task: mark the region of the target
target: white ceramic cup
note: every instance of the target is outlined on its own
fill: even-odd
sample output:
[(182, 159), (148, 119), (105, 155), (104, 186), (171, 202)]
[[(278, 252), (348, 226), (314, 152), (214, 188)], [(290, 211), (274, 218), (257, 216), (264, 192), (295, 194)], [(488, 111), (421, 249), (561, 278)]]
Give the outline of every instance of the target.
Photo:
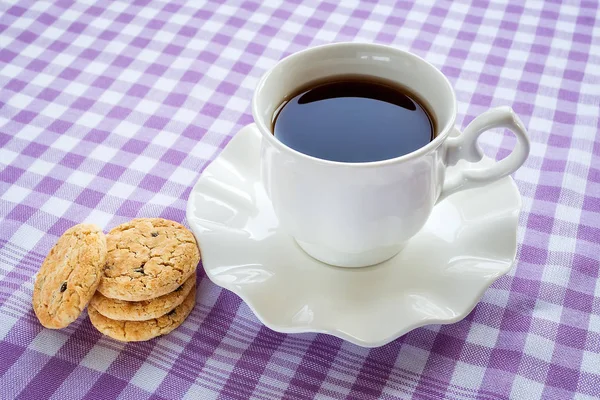
[[(394, 256), (424, 225), (436, 203), (455, 192), (488, 184), (506, 176), (518, 169), (527, 158), (530, 146), (526, 131), (521, 121), (509, 107), (494, 108), (475, 118), (459, 136), (452, 137), (457, 110), (455, 94), (448, 79), (431, 64), (413, 54), (388, 46), (358, 43), (337, 43), (311, 48), (294, 54), (280, 61), (262, 77), (255, 92), (252, 104), (254, 120), (262, 136), (261, 171), (264, 186), (281, 225), (309, 255), (327, 264), (344, 267), (360, 267), (380, 263)], [(408, 88), (428, 104), (437, 124), (437, 136), (433, 141), (413, 152), (396, 158), (373, 162), (347, 163), (320, 159), (298, 152), (279, 141), (271, 132), (274, 114), (285, 98), (301, 87), (324, 78), (349, 74), (383, 78)], [(491, 164), (481, 162), (483, 155), (476, 142), (481, 132), (498, 127), (509, 128), (518, 140), (510, 156)], [(460, 166), (453, 166), (461, 159), (468, 161)]]

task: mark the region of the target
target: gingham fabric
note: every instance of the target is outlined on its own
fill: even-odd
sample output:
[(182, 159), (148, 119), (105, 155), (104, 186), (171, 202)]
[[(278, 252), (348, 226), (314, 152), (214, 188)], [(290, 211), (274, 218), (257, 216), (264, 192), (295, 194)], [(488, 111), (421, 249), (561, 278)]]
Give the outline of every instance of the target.
[[(473, 2), (438, 2), (278, 1), (210, 2), (192, 1), (4, 1), (0, 1), (0, 398), (46, 399), (102, 398), (167, 399), (383, 398), (450, 399), (591, 399), (600, 397), (600, 118), (600, 19), (597, 1), (507, 2), (478, 0)], [(451, 81), (458, 97), (459, 128), (493, 105), (512, 105), (528, 127), (533, 146), (528, 161), (514, 176), (523, 198), (518, 235), (518, 255), (514, 269), (485, 292), (482, 301), (465, 320), (452, 325), (419, 328), (381, 348), (364, 349), (330, 336), (314, 334), (281, 334), (264, 327), (237, 296), (212, 284), (201, 270), (196, 308), (186, 322), (171, 334), (148, 342), (123, 344), (99, 335), (85, 315), (64, 330), (45, 330), (37, 321), (30, 305), (34, 275), (47, 252), (65, 229), (79, 222), (94, 222), (106, 230), (134, 217), (162, 217), (184, 222), (186, 201), (192, 184), (242, 126), (251, 122), (250, 100), (259, 77), (280, 58), (309, 46), (350, 39), (388, 44), (417, 53), (441, 69)], [(497, 131), (482, 136), (481, 143), (489, 157), (502, 158), (515, 142), (507, 132)]]

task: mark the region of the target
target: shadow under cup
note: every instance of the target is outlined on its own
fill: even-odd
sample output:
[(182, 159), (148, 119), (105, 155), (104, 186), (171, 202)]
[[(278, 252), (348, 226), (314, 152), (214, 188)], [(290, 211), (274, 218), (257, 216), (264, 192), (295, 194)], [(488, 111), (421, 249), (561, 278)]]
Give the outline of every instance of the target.
[[(263, 183), (281, 225), (309, 255), (325, 263), (338, 266), (353, 267), (372, 265), (387, 260), (399, 252), (409, 239), (423, 227), (439, 195), (444, 177), (442, 144), (452, 129), (456, 113), (455, 97), (449, 82), (439, 70), (415, 55), (387, 46), (356, 43), (340, 43), (313, 48), (288, 56), (265, 74), (259, 83), (253, 98), (253, 115), (262, 137), (261, 172)], [(404, 156), (380, 161), (360, 163), (347, 163), (318, 159), (292, 149), (275, 138), (272, 131), (273, 117), (282, 102), (299, 88), (316, 81), (347, 75), (359, 75), (391, 81), (407, 88), (424, 101), (436, 122), (436, 137), (426, 145)]]

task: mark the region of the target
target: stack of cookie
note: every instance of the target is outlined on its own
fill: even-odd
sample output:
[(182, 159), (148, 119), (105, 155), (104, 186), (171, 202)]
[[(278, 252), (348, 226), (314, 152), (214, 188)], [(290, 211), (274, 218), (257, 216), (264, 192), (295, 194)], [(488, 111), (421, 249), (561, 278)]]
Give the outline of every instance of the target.
[(183, 226), (173, 221), (146, 218), (133, 220), (112, 229), (107, 236), (107, 250), (106, 263), (97, 293), (92, 298), (88, 311), (91, 322), (99, 331), (118, 340), (125, 341), (134, 341), (147, 340), (167, 333), (179, 326), (189, 314), (195, 303), (195, 274), (200, 255), (194, 236)]
[(196, 282), (196, 267), (200, 259), (200, 253), (193, 235), (184, 226), (172, 221), (156, 218), (143, 218), (134, 220), (116, 227), (105, 238), (102, 232), (93, 225), (81, 224), (70, 229), (61, 237), (44, 262), (36, 280), (33, 299), (34, 309), (43, 325), (50, 328), (61, 328), (73, 322), (89, 301), (88, 312), (91, 322), (100, 332), (120, 341), (137, 341), (146, 340), (168, 333), (180, 325), (190, 313), (195, 304)]

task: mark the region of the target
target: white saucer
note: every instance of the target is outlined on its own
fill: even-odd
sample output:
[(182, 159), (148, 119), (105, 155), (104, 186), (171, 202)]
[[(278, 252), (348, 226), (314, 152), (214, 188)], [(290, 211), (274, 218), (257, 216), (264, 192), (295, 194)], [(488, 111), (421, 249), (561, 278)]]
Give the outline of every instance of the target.
[(334, 335), (361, 346), (374, 347), (383, 345), (415, 328), (425, 325), (453, 323), (465, 317), (477, 303), (486, 289), (498, 278), (509, 271), (516, 255), (516, 235), (521, 199), (516, 186), (510, 176), (482, 189), (474, 189), (453, 195), (436, 206), (424, 229), (412, 239), (404, 250), (392, 259), (373, 267), (350, 269), (328, 266), (311, 258), (281, 229), (260, 181), (260, 135), (252, 124), (241, 130), (231, 141), (226, 148), (205, 170), (190, 194), (187, 209), (187, 219), (200, 244), (205, 272), (213, 282), (239, 295), (265, 325), (276, 331), (288, 333), (319, 332)]

